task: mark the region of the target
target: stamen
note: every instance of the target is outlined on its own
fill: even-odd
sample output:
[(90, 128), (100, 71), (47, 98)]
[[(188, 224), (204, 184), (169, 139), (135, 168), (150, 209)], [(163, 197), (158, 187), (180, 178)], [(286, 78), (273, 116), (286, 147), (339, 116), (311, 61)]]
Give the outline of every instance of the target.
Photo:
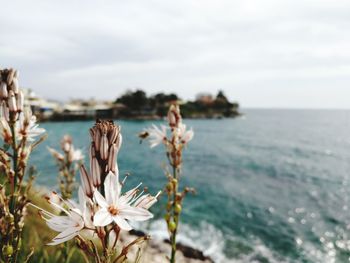
[(108, 208), (108, 212), (114, 216), (118, 214), (119, 213), (118, 209), (113, 206), (109, 206)]

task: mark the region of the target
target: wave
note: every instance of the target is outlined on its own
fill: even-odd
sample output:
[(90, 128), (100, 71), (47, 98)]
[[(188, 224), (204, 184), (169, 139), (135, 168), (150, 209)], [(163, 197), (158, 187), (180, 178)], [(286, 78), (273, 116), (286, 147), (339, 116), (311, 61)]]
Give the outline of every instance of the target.
[[(235, 249), (234, 245), (246, 243), (239, 238), (232, 236), (225, 236), (225, 234), (214, 226), (206, 222), (201, 222), (195, 227), (185, 224), (181, 224), (177, 239), (178, 242), (196, 249), (202, 251), (205, 256), (208, 256), (217, 263), (232, 263), (263, 262), (276, 263), (289, 262), (278, 257), (267, 247), (258, 240), (254, 240), (253, 244), (245, 245), (238, 245)], [(168, 238), (168, 235), (166, 225), (164, 221), (160, 219), (158, 219), (149, 224), (142, 223), (134, 226), (137, 228), (149, 233), (153, 239), (163, 240)], [(226, 254), (232, 254), (236, 254), (232, 257)]]

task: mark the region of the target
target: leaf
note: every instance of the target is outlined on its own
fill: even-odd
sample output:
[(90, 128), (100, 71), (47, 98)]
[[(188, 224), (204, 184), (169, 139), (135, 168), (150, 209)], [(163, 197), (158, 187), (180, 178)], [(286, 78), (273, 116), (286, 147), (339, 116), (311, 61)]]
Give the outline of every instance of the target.
[(31, 249), (29, 250), (31, 250), (29, 254), (27, 256), (24, 262), (25, 263), (29, 262), (30, 259), (34, 253), (34, 249), (32, 246)]

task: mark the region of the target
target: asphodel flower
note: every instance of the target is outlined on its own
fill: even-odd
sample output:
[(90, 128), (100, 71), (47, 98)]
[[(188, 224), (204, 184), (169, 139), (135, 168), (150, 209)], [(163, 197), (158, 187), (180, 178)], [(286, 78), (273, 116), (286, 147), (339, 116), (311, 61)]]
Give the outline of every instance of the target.
[(187, 144), (190, 140), (191, 141), (194, 135), (194, 134), (192, 127), (190, 130), (186, 130), (186, 125), (182, 123), (180, 123), (178, 129), (178, 137), (179, 141), (183, 144)]
[[(114, 221), (121, 229), (128, 231), (132, 229), (127, 220), (136, 221), (144, 221), (149, 219), (153, 217), (152, 213), (150, 213), (147, 209), (151, 206), (147, 206), (145, 202), (143, 206), (141, 203), (145, 198), (150, 198), (148, 195), (144, 197), (138, 193), (138, 187), (131, 190), (124, 195), (121, 195), (121, 185), (118, 180), (118, 173), (114, 175), (111, 171), (107, 176), (104, 183), (105, 197), (96, 189), (94, 193), (94, 198), (100, 208), (94, 216), (94, 222), (93, 220), (95, 226), (104, 226), (108, 225)], [(154, 199), (150, 200), (151, 205), (155, 203), (156, 198)], [(139, 206), (135, 205), (139, 198), (142, 198), (138, 205)]]
[[(89, 228), (89, 217), (91, 217), (91, 213), (86, 205), (86, 200), (81, 188), (79, 190), (79, 203), (77, 204), (72, 201), (64, 200), (60, 197), (54, 192), (46, 199), (49, 203), (54, 209), (64, 213), (66, 215), (56, 215), (45, 210), (32, 204), (35, 207), (39, 209), (39, 213), (46, 222), (49, 227), (53, 230), (60, 233), (52, 239), (52, 241), (47, 245), (56, 245), (67, 241), (79, 235), (82, 230), (86, 227)], [(58, 198), (61, 202), (59, 203), (57, 202)]]
[(149, 128), (144, 131), (148, 133), (150, 146), (152, 148), (162, 143), (166, 144), (167, 142), (166, 126), (162, 125), (161, 124), (161, 128), (159, 128), (155, 125), (153, 123), (152, 127)]
[(17, 135), (20, 140), (24, 137), (26, 137), (29, 142), (34, 141), (36, 137), (41, 135), (45, 133), (45, 129), (39, 127), (39, 126), (36, 122), (36, 116), (32, 114), (31, 110), (29, 109), (25, 109), (24, 111), (19, 114), (19, 121), (17, 127), (16, 127), (18, 135)]

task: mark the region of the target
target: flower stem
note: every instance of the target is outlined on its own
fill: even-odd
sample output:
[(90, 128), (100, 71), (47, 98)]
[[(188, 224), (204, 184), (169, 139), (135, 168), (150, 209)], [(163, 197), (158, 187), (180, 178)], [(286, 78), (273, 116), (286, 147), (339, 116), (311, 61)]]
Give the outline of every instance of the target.
[[(170, 241), (171, 243), (171, 252), (170, 263), (175, 263), (176, 261), (176, 248), (177, 250), (176, 243), (176, 239), (178, 224), (178, 217), (176, 213), (175, 214), (176, 199), (178, 188), (177, 184), (175, 188), (174, 186), (173, 197), (173, 206), (172, 204), (174, 223), (175, 221), (176, 226), (171, 235)], [(173, 165), (173, 178), (177, 180), (177, 169), (175, 165)]]
[(12, 193), (10, 205), (10, 211), (14, 216), (15, 208), (15, 195), (17, 183), (17, 179), (18, 171), (17, 172), (18, 153), (16, 139), (15, 126), (15, 122), (11, 122), (10, 125), (10, 127), (12, 135), (12, 143), (13, 153), (12, 157), (13, 161), (13, 167), (14, 175), (12, 189), (13, 192)]

